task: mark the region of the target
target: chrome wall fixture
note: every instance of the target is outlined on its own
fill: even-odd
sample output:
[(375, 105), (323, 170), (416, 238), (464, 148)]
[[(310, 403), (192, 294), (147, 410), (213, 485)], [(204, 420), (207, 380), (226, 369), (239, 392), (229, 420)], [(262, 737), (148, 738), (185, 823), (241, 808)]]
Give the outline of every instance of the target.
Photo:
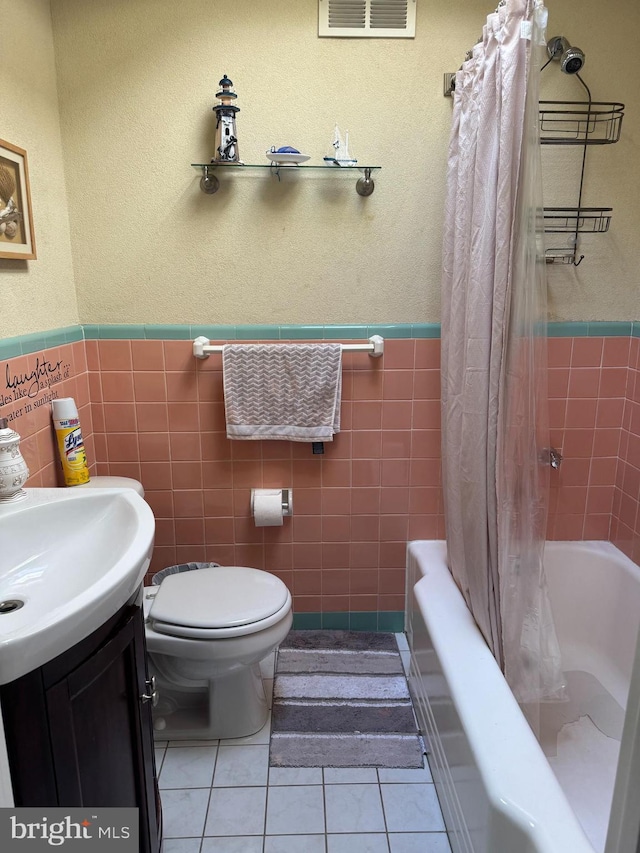
[[(592, 101), (590, 89), (580, 75), (586, 60), (585, 53), (578, 47), (571, 45), (567, 38), (561, 35), (549, 39), (546, 50), (549, 58), (540, 71), (553, 62), (559, 63), (562, 73), (576, 77), (587, 93), (587, 101), (539, 101), (540, 144), (545, 145), (573, 145), (583, 147), (577, 206), (544, 207), (544, 233), (551, 234), (567, 233), (571, 235), (566, 247), (546, 248), (545, 259), (548, 264), (569, 264), (577, 267), (585, 256), (579, 253), (579, 234), (608, 232), (612, 216), (612, 207), (584, 207), (583, 194), (587, 146), (616, 143), (619, 139), (624, 111), (624, 103)], [(444, 96), (452, 97), (455, 90), (456, 73), (446, 72), (444, 76)]]
[(552, 469), (557, 470), (559, 469), (563, 459), (561, 452), (552, 447), (548, 447), (541, 450), (539, 456), (539, 460), (542, 465), (549, 465)]
[(564, 36), (557, 36), (549, 40), (547, 44), (547, 52), (551, 60), (559, 61), (561, 69), (564, 73), (572, 75), (577, 73), (582, 70), (585, 62), (585, 54), (580, 48), (572, 46)]
[(582, 147), (582, 156), (577, 207), (544, 208), (545, 233), (571, 233), (568, 248), (547, 248), (545, 254), (545, 261), (550, 264), (559, 263), (577, 266), (584, 260), (584, 254), (579, 253), (579, 235), (583, 233), (603, 233), (609, 229), (612, 211), (610, 207), (584, 207), (583, 194), (587, 148), (594, 144), (604, 144), (618, 141), (624, 108), (624, 104), (593, 102), (589, 87), (579, 74), (586, 61), (584, 52), (571, 44), (564, 36), (555, 36), (547, 42), (548, 61), (542, 66), (542, 71), (552, 62), (558, 62), (563, 73), (575, 76), (587, 93), (587, 102), (540, 101), (540, 114), (541, 144), (562, 145), (577, 145)]

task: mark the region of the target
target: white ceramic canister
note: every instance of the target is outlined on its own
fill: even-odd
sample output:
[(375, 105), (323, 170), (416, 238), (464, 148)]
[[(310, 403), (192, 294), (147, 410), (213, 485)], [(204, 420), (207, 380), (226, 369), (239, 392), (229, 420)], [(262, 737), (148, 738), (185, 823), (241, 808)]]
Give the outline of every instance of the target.
[(29, 475), (29, 470), (19, 448), (20, 438), (19, 434), (10, 428), (6, 418), (0, 418), (0, 500), (17, 500), (26, 497), (26, 492), (22, 488)]

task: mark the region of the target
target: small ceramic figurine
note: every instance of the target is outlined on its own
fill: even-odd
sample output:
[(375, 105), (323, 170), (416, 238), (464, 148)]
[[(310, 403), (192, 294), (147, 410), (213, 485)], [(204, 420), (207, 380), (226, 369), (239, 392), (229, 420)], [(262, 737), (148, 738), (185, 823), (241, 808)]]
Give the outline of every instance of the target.
[(276, 166), (292, 165), (298, 165), (309, 160), (309, 155), (302, 154), (299, 150), (291, 146), (283, 146), (276, 149), (274, 145), (266, 153), (267, 158)]
[(349, 151), (349, 132), (346, 130), (344, 142), (340, 133), (337, 123), (334, 128), (334, 137), (331, 146), (334, 152), (324, 157), (324, 161), (339, 166), (351, 166), (357, 164), (357, 159), (353, 158)]
[(243, 165), (239, 155), (238, 142), (236, 134), (236, 127), (235, 114), (241, 110), (232, 102), (237, 98), (237, 94), (232, 90), (233, 83), (225, 74), (219, 82), (221, 89), (215, 95), (221, 102), (212, 108), (216, 113), (217, 121), (215, 135), (215, 155), (211, 162), (217, 164), (227, 164), (231, 163)]

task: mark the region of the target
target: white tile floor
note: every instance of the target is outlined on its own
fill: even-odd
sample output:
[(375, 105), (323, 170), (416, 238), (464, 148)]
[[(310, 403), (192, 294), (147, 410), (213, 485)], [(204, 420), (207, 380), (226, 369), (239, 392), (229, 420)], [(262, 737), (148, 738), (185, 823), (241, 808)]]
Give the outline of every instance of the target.
[[(164, 831), (163, 853), (450, 853), (442, 816), (429, 770), (391, 770), (364, 768), (269, 768), (270, 719), (262, 730), (253, 736), (237, 740), (157, 743), (156, 758), (163, 809)], [(272, 686), (273, 659), (262, 665), (267, 686)]]

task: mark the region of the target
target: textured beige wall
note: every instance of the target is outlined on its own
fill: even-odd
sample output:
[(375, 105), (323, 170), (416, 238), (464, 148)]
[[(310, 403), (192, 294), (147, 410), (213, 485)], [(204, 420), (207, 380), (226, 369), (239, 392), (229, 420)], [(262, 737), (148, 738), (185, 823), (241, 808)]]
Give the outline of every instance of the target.
[[(432, 321), (439, 320), (441, 217), (451, 102), (442, 97), (442, 72), (455, 69), (479, 33), (488, 4), (483, 0), (419, 0), (416, 40), (317, 39), (315, 1), (187, 0), (178, 4), (164, 0), (53, 0), (54, 23), (80, 312), (84, 322), (144, 322), (277, 323)], [(640, 209), (633, 194), (639, 182), (638, 140), (640, 92), (636, 50), (640, 8), (634, 0), (552, 0), (549, 33), (561, 32), (588, 53), (585, 75), (596, 99), (620, 99), (629, 105), (620, 144), (589, 150), (584, 202), (615, 207), (611, 232), (582, 239), (586, 259), (578, 269), (555, 266), (549, 269), (551, 316), (555, 319), (637, 319)], [(335, 120), (348, 129), (359, 160), (383, 165), (373, 197), (363, 200), (354, 193), (352, 177), (304, 174), (279, 184), (263, 174), (226, 177), (217, 196), (203, 196), (190, 163), (213, 155), (213, 95), (223, 71), (233, 78), (239, 97), (238, 131), (244, 160), (261, 163), (270, 144), (292, 144), (321, 161)], [(544, 149), (549, 204), (576, 204), (580, 151)], [(552, 67), (545, 72), (543, 86), (565, 89), (561, 97), (581, 99), (581, 86)]]
[[(441, 220), (451, 103), (441, 95), (443, 71), (455, 69), (480, 31), (486, 0), (419, 0), (416, 40), (317, 39), (316, 1), (257, 3), (253, 0), (184, 0), (179, 5), (165, 0), (52, 0), (54, 44), (75, 273), (81, 322), (338, 323), (438, 321)], [(636, 1), (552, 0), (548, 35), (563, 34), (587, 53), (584, 76), (597, 100), (622, 100), (628, 105), (620, 144), (589, 149), (584, 203), (614, 207), (611, 231), (582, 238), (585, 260), (579, 268), (549, 267), (551, 317), (555, 319), (639, 319), (638, 289), (640, 208), (637, 202), (640, 93), (635, 37), (640, 30), (640, 8)], [(2, 135), (29, 150), (39, 259), (31, 262), (0, 262), (0, 282), (9, 294), (9, 308), (0, 314), (0, 335), (12, 335), (77, 322), (67, 230), (48, 6), (45, 0), (23, 3), (0, 0), (2, 27), (0, 65), (3, 88)], [(229, 73), (238, 91), (240, 152), (246, 162), (266, 162), (263, 151), (273, 144), (293, 144), (321, 163), (335, 121), (348, 130), (358, 159), (382, 165), (373, 197), (357, 197), (352, 175), (286, 174), (281, 184), (264, 174), (225, 176), (216, 196), (202, 195), (191, 162), (209, 159), (213, 153), (214, 95), (221, 74)], [(547, 204), (576, 204), (579, 150), (543, 149)], [(581, 99), (581, 86), (551, 66), (543, 76), (543, 96)]]
[[(452, 103), (442, 96), (442, 72), (456, 66), (477, 32), (487, 3), (419, 0), (416, 40), (318, 39), (316, 0), (275, 1), (167, 0), (55, 0), (52, 4), (77, 283), (82, 322), (330, 323), (435, 321), (439, 319), (440, 242), (446, 150)], [(315, 174), (286, 175), (282, 183), (266, 175), (222, 176), (222, 187), (214, 197), (201, 194), (191, 163), (212, 158), (215, 96), (222, 73), (230, 75), (238, 94), (240, 153), (246, 162), (267, 163), (264, 153), (271, 145), (292, 144), (321, 164), (336, 121), (350, 132), (352, 146), (359, 161), (382, 165), (373, 196), (364, 200), (355, 193), (355, 176)]]
[(64, 178), (50, 9), (48, 0), (30, 0), (26, 2), (0, 0), (0, 138), (26, 150), (29, 169), (37, 259), (28, 261), (0, 259), (0, 338), (9, 337), (71, 325), (78, 323), (78, 311), (74, 286), (66, 192)]

